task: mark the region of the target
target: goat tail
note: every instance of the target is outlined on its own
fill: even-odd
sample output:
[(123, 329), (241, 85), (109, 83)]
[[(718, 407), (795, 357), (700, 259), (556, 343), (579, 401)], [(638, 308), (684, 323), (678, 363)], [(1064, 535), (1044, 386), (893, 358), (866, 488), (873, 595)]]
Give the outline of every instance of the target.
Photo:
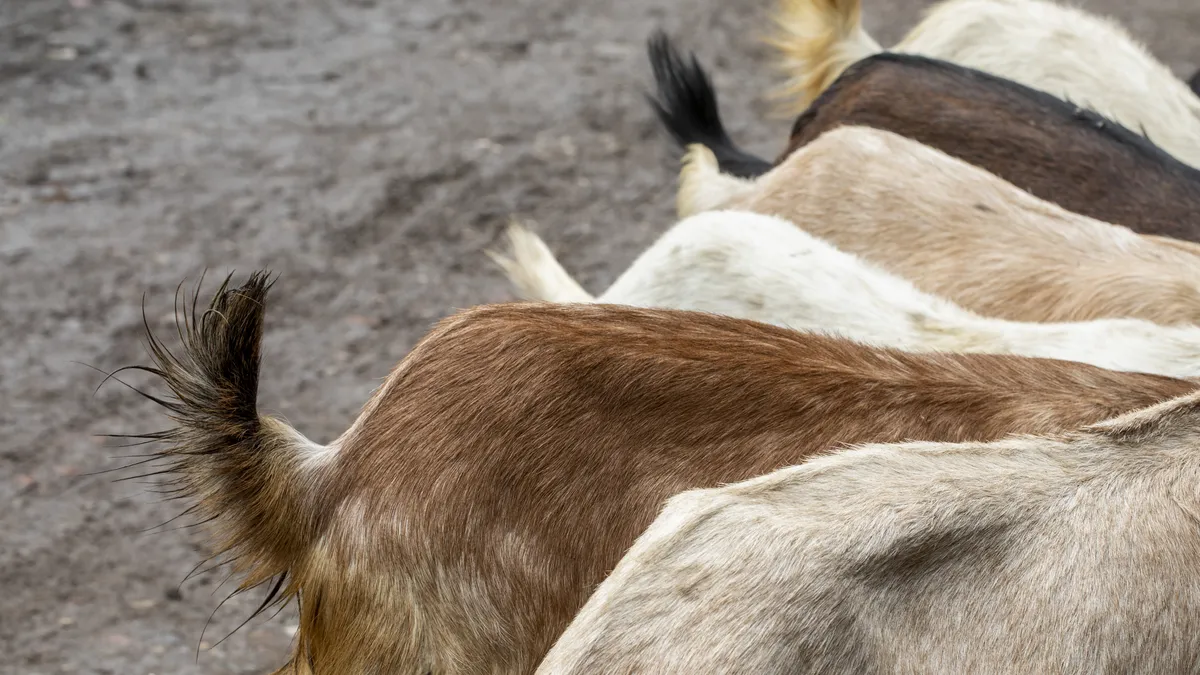
[(267, 273), (258, 272), (240, 288), (230, 289), (228, 277), (217, 291), (207, 309), (197, 312), (196, 298), (177, 315), (176, 322), (183, 350), (175, 354), (146, 327), (153, 366), (133, 368), (159, 376), (171, 394), (162, 397), (143, 394), (165, 408), (175, 427), (168, 430), (134, 437), (163, 443), (155, 457), (166, 464), (159, 473), (167, 475), (171, 495), (193, 503), (189, 511), (212, 525), (214, 557), (225, 556), (236, 574), (244, 577), (240, 591), (275, 579), (275, 586), (259, 611), (293, 596), (297, 589), (283, 584), (315, 537), (322, 512), (312, 501), (325, 493), (320, 463), (326, 449), (310, 442), (285, 422), (257, 412), (257, 396), (266, 294), (272, 284)]
[(781, 51), (781, 65), (790, 79), (771, 93), (780, 115), (793, 116), (801, 112), (848, 67), (857, 61), (882, 51), (882, 47), (863, 29), (861, 0), (782, 0), (775, 17), (776, 32), (767, 41)]
[(485, 252), (504, 272), (523, 299), (534, 301), (544, 301), (560, 303), (590, 303), (595, 301), (594, 297), (581, 287), (560, 264), (548, 247), (535, 233), (514, 219), (507, 228), (508, 254), (489, 250)]
[(741, 150), (729, 137), (720, 116), (716, 93), (707, 74), (693, 53), (686, 60), (663, 31), (658, 31), (650, 38), (647, 48), (656, 84), (656, 96), (645, 96), (658, 118), (681, 148), (698, 142), (708, 146), (714, 153), (723, 172), (745, 178), (753, 178), (769, 171), (772, 166), (770, 162)]
[(701, 144), (694, 144), (689, 146), (683, 159), (676, 201), (677, 216), (682, 219), (701, 212), (731, 208), (734, 202), (751, 191), (754, 185), (752, 181), (727, 174), (722, 172), (716, 157), (709, 148)]

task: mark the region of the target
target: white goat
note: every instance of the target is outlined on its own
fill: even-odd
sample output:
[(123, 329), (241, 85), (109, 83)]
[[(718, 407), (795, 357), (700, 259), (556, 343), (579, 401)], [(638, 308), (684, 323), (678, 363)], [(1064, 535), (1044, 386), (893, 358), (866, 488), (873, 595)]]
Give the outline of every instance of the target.
[(840, 250), (779, 218), (742, 211), (713, 211), (686, 218), (669, 230), (631, 265), (603, 295), (594, 299), (563, 269), (541, 238), (516, 222), (508, 229), (509, 255), (491, 254), (525, 299), (559, 302), (593, 302), (709, 312), (813, 332), (827, 333), (874, 345), (916, 351), (948, 351), (1000, 353), (1078, 361), (1117, 370), (1190, 377), (1200, 376), (1200, 327), (1184, 326), (1165, 327), (1137, 319), (1106, 319), (1068, 323), (1025, 323), (983, 317), (919, 290), (910, 283)]
[(987, 443), (917, 443), (863, 446), (722, 488), (685, 492), (673, 498), (592, 596), (536, 672), (542, 675), (594, 673), (823, 673), (1141, 673), (1154, 675), (1196, 673), (1200, 652), (1200, 395), (1192, 394), (1058, 437), (1018, 437)]

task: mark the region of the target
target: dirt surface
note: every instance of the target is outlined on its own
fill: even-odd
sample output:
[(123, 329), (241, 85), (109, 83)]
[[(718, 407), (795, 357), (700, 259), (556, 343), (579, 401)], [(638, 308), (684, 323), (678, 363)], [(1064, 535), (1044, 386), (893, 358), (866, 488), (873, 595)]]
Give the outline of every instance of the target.
[[(173, 524), (150, 532), (182, 508), (157, 502), (140, 484), (87, 474), (121, 464), (97, 434), (144, 432), (166, 425), (160, 411), (117, 384), (92, 392), (103, 378), (95, 371), (144, 362), (140, 303), (155, 330), (170, 331), (175, 285), (208, 269), (210, 278), (267, 267), (281, 274), (269, 309), (260, 405), (287, 417), (315, 441), (329, 441), (348, 425), (371, 390), (433, 322), (461, 307), (513, 298), (481, 251), (496, 241), (509, 214), (532, 219), (566, 266), (597, 293), (671, 222), (677, 159), (640, 96), (650, 80), (642, 44), (654, 28), (663, 27), (712, 67), (731, 131), (755, 151), (774, 156), (790, 124), (767, 118), (761, 95), (774, 80), (768, 49), (757, 42), (770, 3), (722, 0), (489, 0), (0, 0), (0, 496), (0, 673), (224, 674), (265, 672), (282, 663), (295, 627), (293, 611), (255, 620), (220, 644), (262, 598), (258, 591), (217, 606), (231, 589), (218, 569), (180, 583), (202, 556), (200, 533)], [(1189, 75), (1200, 59), (1200, 4), (1192, 0), (1092, 0), (1087, 7), (1116, 14), (1179, 74)], [(868, 27), (886, 44), (902, 35), (925, 3), (914, 0), (867, 0)]]

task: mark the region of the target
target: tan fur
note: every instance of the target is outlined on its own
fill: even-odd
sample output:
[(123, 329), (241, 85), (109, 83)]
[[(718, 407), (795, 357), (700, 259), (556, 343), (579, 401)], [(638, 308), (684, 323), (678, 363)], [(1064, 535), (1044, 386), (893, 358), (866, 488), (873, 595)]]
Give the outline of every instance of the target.
[(676, 204), (677, 215), (682, 219), (699, 212), (720, 209), (721, 205), (731, 203), (752, 190), (755, 182), (720, 172), (717, 159), (712, 151), (702, 144), (689, 144), (683, 158)]
[[(915, 355), (713, 315), (601, 305), (512, 304), (474, 308), (443, 321), (394, 369), (349, 429), (327, 449), (314, 446), (281, 421), (257, 414), (254, 401), (265, 289), (255, 286), (222, 293), (188, 341), (178, 367), (160, 369), (176, 398), (164, 400), (177, 424), (164, 455), (175, 460), (185, 497), (200, 499), (233, 541), (217, 540), (244, 555), (270, 561), (263, 571), (288, 573), (302, 612), (296, 654), (284, 673), (327, 675), (529, 673), (669, 496), (746, 479), (848, 444), (908, 440), (968, 441), (1073, 428), (1192, 391), (1194, 385), (1166, 377), (1114, 372), (1071, 362), (985, 355)], [(240, 293), (256, 302), (234, 302)]]
[(861, 27), (862, 15), (861, 0), (783, 0), (774, 19), (775, 33), (767, 38), (768, 43), (780, 50), (781, 67), (790, 75), (785, 84), (772, 91), (771, 95), (777, 102), (776, 112), (782, 116), (790, 116), (802, 111), (818, 94), (829, 86), (852, 63), (883, 50), (881, 46)]
[(1164, 243), (1121, 227), (1083, 217), (1036, 198), (985, 171), (894, 133), (862, 127), (840, 127), (820, 136), (720, 205), (683, 196), (730, 193), (730, 181), (708, 161), (692, 161), (695, 168), (680, 179), (681, 213), (688, 214), (707, 208), (747, 210), (785, 218), (812, 234), (912, 282), (921, 290), (947, 299), (982, 315), (1021, 321), (1078, 321), (1109, 317), (1139, 318), (1166, 325), (1200, 323), (1200, 259), (1189, 245)]
[[(553, 254), (540, 238), (524, 236), (525, 230), (517, 220), (511, 220), (506, 235), (509, 249), (507, 253), (494, 250), (485, 251), (486, 255), (503, 271), (524, 299), (560, 302), (591, 302), (593, 297), (559, 266)], [(537, 275), (535, 270), (557, 270), (553, 276)]]
[(1200, 453), (1200, 397), (1192, 394), (1072, 433), (1006, 439), (990, 443), (874, 445), (824, 457), (737, 484), (675, 496), (590, 599), (538, 670), (541, 675), (648, 672), (661, 673), (833, 674), (884, 673), (1134, 673), (1154, 675), (1195, 673), (1200, 658)]

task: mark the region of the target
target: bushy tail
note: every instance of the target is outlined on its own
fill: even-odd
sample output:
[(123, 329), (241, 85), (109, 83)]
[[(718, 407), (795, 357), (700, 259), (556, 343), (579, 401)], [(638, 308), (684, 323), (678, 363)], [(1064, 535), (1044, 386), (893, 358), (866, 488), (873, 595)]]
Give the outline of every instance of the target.
[(861, 26), (861, 0), (781, 0), (780, 7), (775, 17), (776, 33), (768, 41), (782, 52), (781, 64), (790, 79), (773, 92), (781, 115), (795, 115), (801, 112), (850, 65), (857, 61), (882, 51), (881, 47)]
[(508, 254), (488, 250), (487, 254), (505, 273), (520, 295), (526, 300), (565, 303), (593, 303), (595, 298), (585, 291), (563, 268), (543, 241), (535, 234), (520, 223), (512, 221), (507, 229)]
[(657, 96), (645, 96), (657, 116), (681, 148), (694, 144), (703, 144), (713, 152), (722, 171), (739, 177), (752, 178), (767, 172), (772, 166), (770, 162), (745, 152), (736, 146), (727, 134), (720, 117), (717, 98), (710, 79), (693, 54), (685, 60), (664, 32), (658, 31), (648, 41), (648, 53), (656, 82)]
[(197, 312), (195, 297), (176, 319), (183, 350), (176, 356), (146, 326), (153, 367), (133, 367), (160, 377), (171, 393), (164, 397), (145, 395), (166, 409), (175, 426), (167, 431), (133, 436), (165, 444), (157, 453), (176, 498), (192, 503), (190, 511), (213, 525), (215, 556), (226, 555), (236, 574), (246, 577), (241, 589), (255, 586), (277, 577), (278, 582), (262, 608), (295, 592), (295, 588), (282, 586), (287, 573), (315, 536), (323, 510), (313, 505), (314, 495), (327, 494), (305, 457), (320, 449), (282, 421), (259, 414), (256, 405), (266, 295), (273, 282), (262, 272), (253, 274), (244, 286), (229, 290), (227, 277), (207, 309)]

